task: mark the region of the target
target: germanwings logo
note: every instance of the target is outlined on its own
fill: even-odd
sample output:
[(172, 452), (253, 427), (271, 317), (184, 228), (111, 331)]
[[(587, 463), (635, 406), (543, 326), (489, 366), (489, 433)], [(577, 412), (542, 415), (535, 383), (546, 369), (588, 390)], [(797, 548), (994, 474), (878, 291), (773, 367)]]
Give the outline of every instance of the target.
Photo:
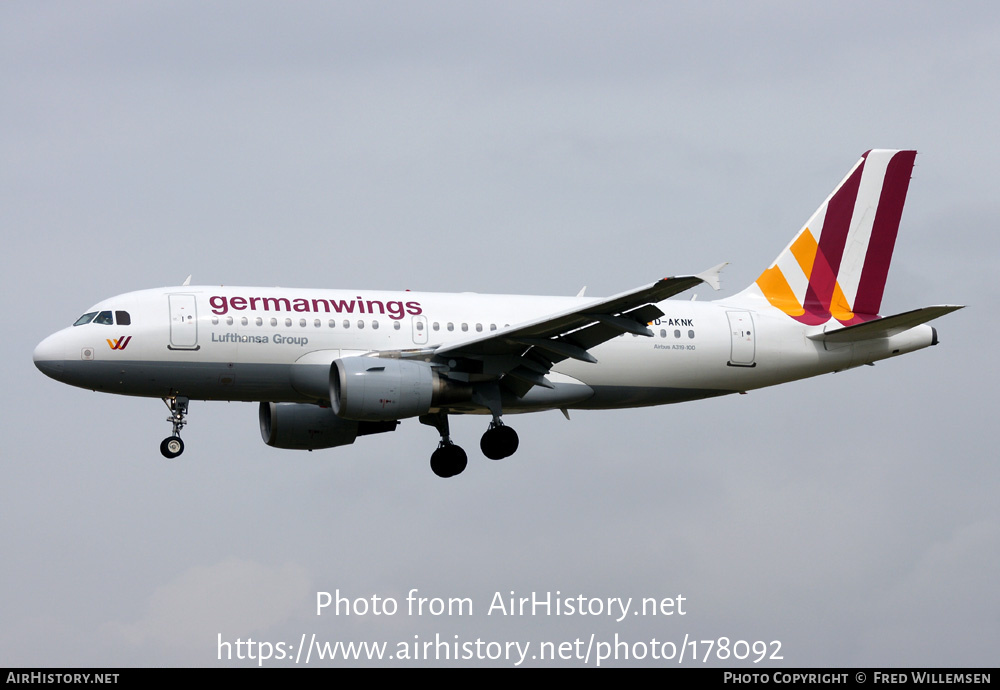
[(114, 340), (110, 339), (106, 339), (106, 341), (112, 350), (124, 350), (130, 341), (132, 336), (128, 336), (126, 337), (121, 337)]
[(827, 322), (831, 317), (845, 325), (867, 321), (878, 314), (916, 151), (873, 150), (865, 154), (855, 167), (813, 215), (799, 234), (771, 266), (758, 278), (756, 285), (772, 305), (803, 324), (816, 325)]

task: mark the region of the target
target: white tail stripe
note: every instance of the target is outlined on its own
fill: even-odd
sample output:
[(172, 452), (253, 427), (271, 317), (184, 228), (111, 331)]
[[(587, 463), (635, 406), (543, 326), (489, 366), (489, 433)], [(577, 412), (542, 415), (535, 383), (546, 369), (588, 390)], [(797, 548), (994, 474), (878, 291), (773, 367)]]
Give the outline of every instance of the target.
[(871, 237), (877, 210), (888, 165), (896, 151), (884, 150), (873, 150), (868, 154), (862, 176), (838, 275), (838, 282), (847, 302), (853, 309)]
[(805, 273), (797, 260), (789, 249), (780, 256), (775, 265), (777, 265), (796, 298), (800, 304), (804, 301), (809, 282), (809, 278)]

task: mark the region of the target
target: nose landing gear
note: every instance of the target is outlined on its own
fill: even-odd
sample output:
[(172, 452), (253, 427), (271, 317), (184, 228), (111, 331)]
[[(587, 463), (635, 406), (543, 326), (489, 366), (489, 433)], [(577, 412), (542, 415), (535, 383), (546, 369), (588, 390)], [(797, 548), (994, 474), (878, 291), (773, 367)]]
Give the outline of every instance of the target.
[(185, 397), (176, 396), (162, 399), (172, 414), (166, 420), (172, 423), (172, 435), (161, 442), (160, 447), (161, 454), (169, 460), (178, 456), (184, 451), (184, 444), (180, 437), (181, 429), (187, 424), (185, 417), (188, 411), (189, 399)]
[(163, 456), (169, 459), (175, 458), (183, 452), (184, 446), (182, 439), (178, 436), (172, 436), (163, 440), (160, 445), (160, 451)]

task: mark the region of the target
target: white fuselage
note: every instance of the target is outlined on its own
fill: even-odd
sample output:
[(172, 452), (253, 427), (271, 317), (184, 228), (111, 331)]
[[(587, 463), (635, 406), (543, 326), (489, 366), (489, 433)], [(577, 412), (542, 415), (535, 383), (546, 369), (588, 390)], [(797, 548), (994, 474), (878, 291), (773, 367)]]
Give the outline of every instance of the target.
[[(128, 314), (128, 324), (92, 322), (66, 328), (45, 339), (35, 350), (34, 361), (48, 376), (72, 385), (113, 393), (153, 397), (183, 396), (190, 399), (301, 402), (328, 400), (330, 364), (338, 358), (387, 351), (417, 352), (506, 328), (589, 302), (592, 298), (236, 287), (184, 286), (132, 292), (100, 302), (88, 312)], [(505, 413), (551, 408), (613, 408), (662, 404), (744, 391), (855, 366), (934, 344), (934, 330), (925, 324), (892, 337), (835, 346), (807, 338), (824, 326), (803, 326), (761, 301), (740, 294), (728, 300), (709, 302), (667, 300), (657, 305), (665, 315), (649, 324), (653, 337), (623, 334), (590, 350), (597, 363), (566, 359), (556, 364), (548, 376), (554, 389), (535, 387), (522, 398), (504, 398)], [(452, 412), (486, 412), (480, 407), (465, 404)]]

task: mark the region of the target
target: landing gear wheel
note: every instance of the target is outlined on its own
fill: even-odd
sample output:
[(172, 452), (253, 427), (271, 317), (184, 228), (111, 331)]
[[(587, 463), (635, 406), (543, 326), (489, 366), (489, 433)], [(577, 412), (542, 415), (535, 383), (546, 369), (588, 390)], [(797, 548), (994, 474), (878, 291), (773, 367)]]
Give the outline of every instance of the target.
[(500, 424), (492, 423), (490, 427), (483, 435), (481, 439), (481, 450), (486, 457), (493, 460), (499, 460), (513, 455), (517, 450), (519, 443), (518, 435), (511, 427)]
[(166, 404), (171, 414), (166, 420), (172, 424), (172, 435), (161, 442), (160, 449), (162, 455), (166, 458), (171, 459), (180, 455), (185, 448), (180, 436), (181, 429), (187, 424), (185, 417), (188, 411), (189, 399), (182, 396), (174, 396), (169, 398), (163, 398), (163, 402)]
[(467, 467), (467, 455), (462, 448), (449, 442), (448, 444), (443, 444), (432, 454), (430, 462), (432, 471), (439, 477), (446, 478), (460, 474)]
[(183, 452), (184, 448), (183, 442), (179, 436), (172, 436), (163, 440), (160, 445), (160, 450), (163, 456), (169, 459), (177, 457)]

